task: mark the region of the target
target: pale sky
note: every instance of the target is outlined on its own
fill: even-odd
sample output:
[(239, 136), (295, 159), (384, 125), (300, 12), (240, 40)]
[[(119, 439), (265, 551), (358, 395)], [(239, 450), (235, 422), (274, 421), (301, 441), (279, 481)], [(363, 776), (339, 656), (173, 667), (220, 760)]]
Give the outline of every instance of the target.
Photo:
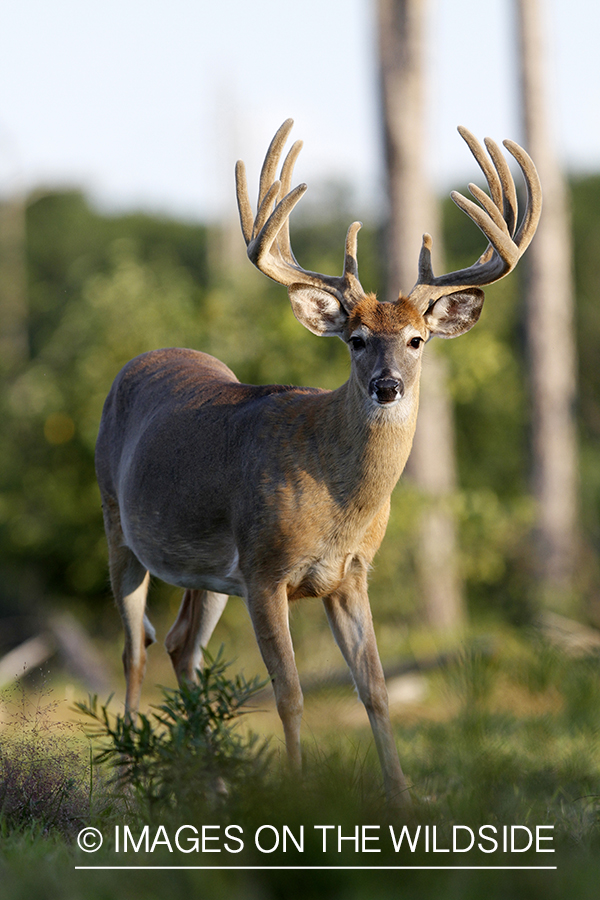
[[(356, 193), (356, 218), (368, 215), (381, 195), (382, 163), (372, 0), (103, 0), (102, 4), (73, 0), (16, 0), (4, 3), (0, 12), (0, 194), (40, 186), (82, 186), (104, 209), (142, 209), (200, 220), (230, 214), (234, 206), (233, 165), (241, 155), (254, 172), (275, 129), (289, 115), (297, 121), (292, 137), (302, 137), (306, 144), (297, 167), (298, 179), (315, 184), (329, 177), (346, 180)], [(430, 98), (428, 163), (435, 182), (446, 190), (476, 176), (473, 160), (454, 129), (462, 123), (481, 137), (522, 139), (516, 100), (513, 0), (430, 0), (429, 94)], [(600, 171), (600, 4), (587, 0), (540, 0), (547, 17), (548, 68), (553, 126), (562, 158), (571, 171)]]

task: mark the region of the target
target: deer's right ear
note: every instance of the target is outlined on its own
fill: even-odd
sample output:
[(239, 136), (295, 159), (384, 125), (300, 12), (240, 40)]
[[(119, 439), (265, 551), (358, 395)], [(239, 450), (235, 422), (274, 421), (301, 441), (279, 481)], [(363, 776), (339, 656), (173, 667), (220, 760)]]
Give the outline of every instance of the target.
[(301, 284), (293, 284), (288, 287), (288, 292), (293, 312), (300, 323), (313, 333), (319, 336), (334, 336), (343, 337), (344, 328), (348, 317), (346, 312), (334, 294), (311, 285)]

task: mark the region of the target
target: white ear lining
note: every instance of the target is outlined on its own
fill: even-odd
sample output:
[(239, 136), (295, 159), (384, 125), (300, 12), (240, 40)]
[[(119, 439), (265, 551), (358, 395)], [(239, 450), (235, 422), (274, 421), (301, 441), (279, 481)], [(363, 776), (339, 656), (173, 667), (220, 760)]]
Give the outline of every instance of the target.
[(288, 293), (294, 314), (300, 323), (314, 334), (321, 336), (336, 336), (341, 337), (347, 320), (347, 314), (340, 302), (334, 294), (311, 285), (295, 284), (288, 287)]
[(444, 338), (451, 338), (464, 334), (474, 326), (480, 315), (484, 300), (484, 292), (478, 288), (471, 288), (444, 295), (437, 300), (424, 315), (425, 322), (433, 335)]

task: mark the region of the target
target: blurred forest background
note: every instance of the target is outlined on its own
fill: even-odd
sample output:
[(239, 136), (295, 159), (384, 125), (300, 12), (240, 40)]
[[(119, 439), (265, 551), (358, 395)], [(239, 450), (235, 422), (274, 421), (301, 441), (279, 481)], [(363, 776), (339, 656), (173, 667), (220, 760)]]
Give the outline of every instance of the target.
[[(198, 347), (227, 361), (241, 380), (257, 383), (281, 382), (336, 387), (347, 377), (347, 351), (340, 341), (319, 340), (299, 326), (291, 313), (285, 291), (255, 274), (242, 257), (237, 267), (222, 266), (223, 233), (217, 229), (136, 215), (109, 218), (92, 209), (81, 193), (67, 192), (29, 196), (25, 207), (28, 359), (3, 375), (0, 483), (0, 599), (2, 616), (46, 619), (49, 608), (69, 607), (94, 633), (117, 622), (107, 583), (107, 555), (93, 461), (94, 445), (103, 402), (115, 373), (131, 356), (162, 345)], [(523, 329), (522, 270), (488, 291), (483, 320), (466, 338), (442, 344), (450, 366), (450, 387), (455, 405), (459, 486), (454, 499), (459, 521), (460, 568), (465, 582), (470, 616), (477, 620), (503, 619), (520, 624), (532, 621), (536, 585), (531, 567), (530, 537), (534, 514), (528, 476), (530, 469), (529, 411)], [(580, 616), (598, 622), (600, 586), (595, 558), (600, 544), (600, 370), (596, 363), (600, 334), (600, 175), (571, 182), (580, 369), (577, 414), (580, 449), (581, 554), (575, 611)], [(371, 578), (371, 595), (377, 623), (390, 622), (402, 632), (422, 614), (414, 575), (415, 525), (419, 499), (407, 478), (395, 491), (392, 519)], [(294, 229), (294, 246), (302, 263), (318, 271), (337, 271), (348, 218), (343, 203), (344, 192), (333, 189), (316, 222)], [(479, 233), (450, 202), (443, 203), (443, 224), (448, 264), (454, 269), (471, 262), (481, 249)], [(362, 283), (377, 288), (382, 286), (381, 241), (376, 229), (361, 232), (360, 259)], [(31, 626), (22, 622), (17, 631), (3, 629), (3, 651), (25, 637)]]
[[(36, 190), (25, 197), (5, 197), (0, 210), (0, 314), (2, 318), (0, 479), (0, 656), (46, 630), (53, 615), (69, 611), (91, 636), (120, 645), (118, 616), (110, 597), (105, 540), (93, 462), (94, 446), (104, 398), (121, 366), (135, 355), (162, 346), (185, 346), (203, 350), (224, 360), (242, 381), (336, 387), (347, 378), (349, 363), (342, 342), (318, 339), (295, 322), (284, 290), (256, 273), (246, 259), (238, 224), (192, 224), (143, 214), (111, 215), (99, 212), (81, 191)], [(488, 289), (481, 322), (461, 340), (436, 343), (454, 419), (453, 447), (457, 477), (443, 499), (456, 527), (455, 564), (463, 612), (451, 620), (447, 632), (530, 626), (548, 609), (584, 623), (600, 626), (600, 572), (596, 563), (600, 541), (600, 367), (596, 364), (600, 335), (600, 174), (567, 180), (576, 304), (578, 485), (570, 575), (557, 592), (542, 590), (536, 549), (538, 502), (531, 474), (535, 464), (526, 289), (532, 270), (526, 257), (511, 277)], [(418, 523), (432, 501), (413, 467), (395, 491), (390, 525), (372, 573), (370, 593), (384, 658), (405, 656), (409, 631), (435, 631), (437, 623), (424, 607), (421, 581), (423, 532)], [(294, 251), (304, 267), (328, 273), (339, 272), (346, 228), (353, 217), (347, 203), (351, 186), (333, 182), (312, 189), (313, 202), (291, 219)], [(444, 248), (446, 271), (470, 265), (485, 248), (479, 230), (446, 198), (440, 202), (439, 242)], [(384, 221), (364, 227), (358, 241), (362, 285), (386, 297), (390, 241)], [(180, 599), (177, 590), (156, 584), (151, 594), (151, 617), (172, 614)], [(314, 646), (315, 630), (327, 629), (323, 615), (295, 635), (301, 658), (303, 637)], [(559, 360), (565, 351), (560, 339), (549, 350)], [(235, 614), (231, 614), (227, 635), (237, 636)], [(250, 625), (245, 621), (238, 640), (245, 643)]]

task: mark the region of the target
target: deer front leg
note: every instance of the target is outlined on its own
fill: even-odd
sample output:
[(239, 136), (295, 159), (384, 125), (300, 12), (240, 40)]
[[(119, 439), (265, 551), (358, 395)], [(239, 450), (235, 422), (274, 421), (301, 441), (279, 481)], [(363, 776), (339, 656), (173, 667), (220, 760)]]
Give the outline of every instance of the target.
[(368, 714), (382, 770), (385, 791), (389, 801), (400, 808), (409, 809), (411, 804), (407, 783), (401, 768), (390, 721), (387, 689), (377, 648), (367, 591), (366, 572), (350, 573), (342, 586), (323, 600), (330, 625), (336, 641), (350, 669), (360, 698)]
[(289, 624), (288, 598), (284, 587), (272, 593), (251, 590), (248, 597), (248, 607), (260, 651), (273, 685), (278, 713), (283, 725), (287, 753), (290, 764), (294, 769), (301, 769), (300, 727), (303, 709), (303, 698), (296, 666)]

